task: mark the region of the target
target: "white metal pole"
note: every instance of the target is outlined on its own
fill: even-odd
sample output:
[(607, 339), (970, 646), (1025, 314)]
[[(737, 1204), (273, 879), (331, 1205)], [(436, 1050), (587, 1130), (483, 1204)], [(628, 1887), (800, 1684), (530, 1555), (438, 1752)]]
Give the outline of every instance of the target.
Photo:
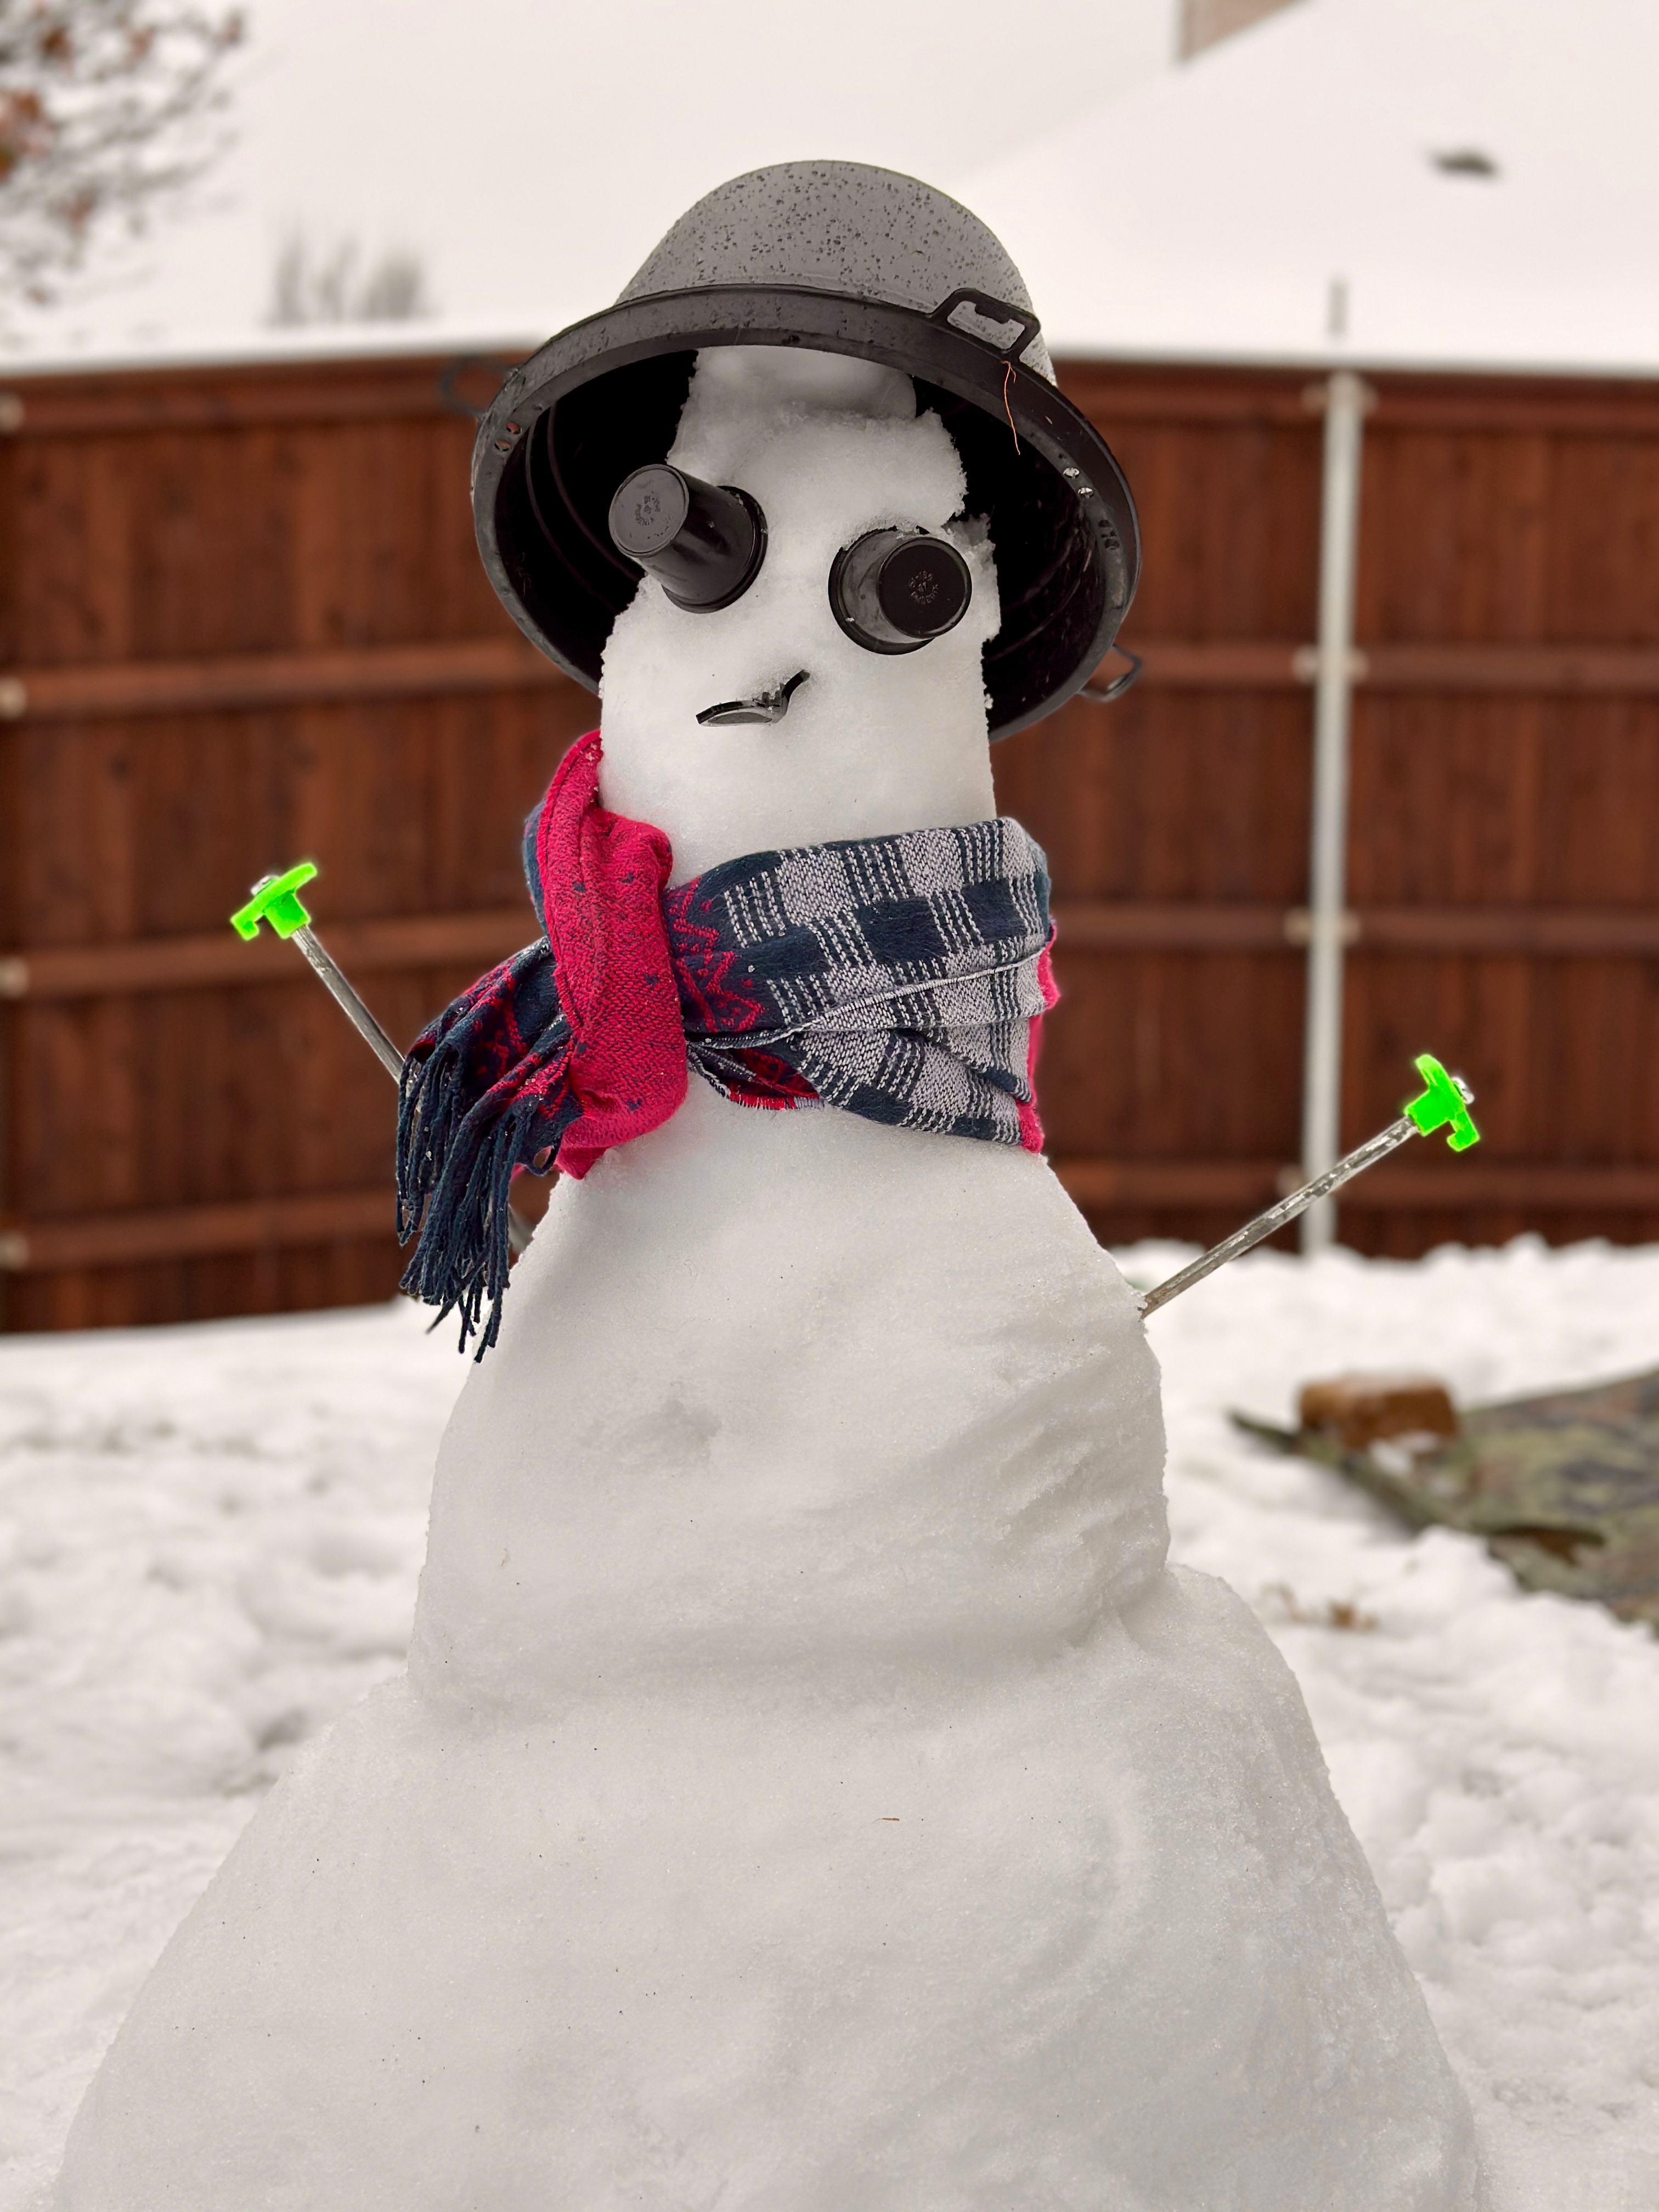
[[(1314, 728), (1311, 853), (1303, 1126), (1303, 1174), (1310, 1181), (1324, 1174), (1339, 1158), (1350, 702), (1353, 667), (1353, 623), (1363, 422), (1369, 395), (1359, 376), (1340, 369), (1329, 377), (1326, 387)], [(1335, 1202), (1327, 1196), (1302, 1216), (1302, 1249), (1310, 1254), (1328, 1249), (1335, 1237)]]

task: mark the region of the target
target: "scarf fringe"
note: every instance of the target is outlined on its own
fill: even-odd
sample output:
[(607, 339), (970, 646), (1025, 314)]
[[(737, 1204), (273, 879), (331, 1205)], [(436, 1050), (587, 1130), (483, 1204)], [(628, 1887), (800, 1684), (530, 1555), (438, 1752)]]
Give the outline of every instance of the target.
[(514, 1169), (547, 1146), (556, 1150), (564, 1130), (580, 1116), (580, 1107), (568, 1081), (570, 1028), (561, 1018), (562, 1038), (538, 1040), (538, 1060), (555, 1060), (556, 1085), (503, 1097), (501, 1084), (468, 1104), (469, 1025), (460, 1022), (422, 1059), (409, 1056), (401, 1079), (397, 1142), (398, 1228), (400, 1242), (419, 1239), (399, 1287), (419, 1302), (440, 1307), (434, 1328), (453, 1310), (460, 1316), (459, 1350), (477, 1334), (478, 1358), (496, 1342), (510, 1261), (509, 1196)]

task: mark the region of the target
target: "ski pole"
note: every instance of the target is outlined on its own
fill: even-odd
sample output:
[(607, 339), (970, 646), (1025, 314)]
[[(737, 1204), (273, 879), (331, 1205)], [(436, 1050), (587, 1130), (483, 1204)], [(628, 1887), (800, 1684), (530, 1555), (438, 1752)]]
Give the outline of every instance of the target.
[(231, 925), (245, 940), (257, 938), (261, 921), (268, 922), (278, 938), (293, 941), (395, 1082), (401, 1079), (403, 1056), (314, 933), (309, 914), (298, 896), (300, 887), (318, 876), (317, 865), (303, 860), (281, 875), (267, 875), (253, 885), (252, 900), (231, 917)]
[(1285, 1225), (1316, 1202), (1378, 1162), (1413, 1137), (1446, 1127), (1449, 1149), (1461, 1152), (1478, 1142), (1480, 1134), (1468, 1109), (1474, 1094), (1461, 1077), (1449, 1075), (1437, 1060), (1425, 1053), (1413, 1062), (1426, 1087), (1421, 1094), (1404, 1104), (1401, 1117), (1312, 1180), (1277, 1203), (1141, 1297), (1140, 1310), (1144, 1317)]
[[(277, 937), (295, 942), (315, 973), (396, 1083), (401, 1080), (404, 1058), (318, 938), (311, 924), (311, 916), (299, 896), (299, 888), (319, 875), (317, 864), (304, 860), (279, 875), (267, 875), (254, 884), (251, 901), (229, 918), (238, 934), (250, 942), (258, 936), (261, 921), (267, 921)], [(508, 1225), (510, 1249), (516, 1256), (526, 1249), (534, 1231), (510, 1207)]]

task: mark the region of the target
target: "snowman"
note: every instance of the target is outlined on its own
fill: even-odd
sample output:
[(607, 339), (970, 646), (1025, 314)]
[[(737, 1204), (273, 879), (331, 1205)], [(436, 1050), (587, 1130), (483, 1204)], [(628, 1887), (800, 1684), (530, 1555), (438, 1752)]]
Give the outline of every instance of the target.
[[(850, 164), (795, 164), (740, 178), (690, 211), (611, 311), (564, 333), (513, 376), (482, 428), (474, 500), (489, 572), (528, 635), (604, 696), (601, 730), (568, 755), (526, 842), (544, 937), (451, 1008), (411, 1054), (400, 1138), (406, 1207), (423, 1224), (410, 1279), (485, 1344), (441, 1446), (409, 1671), (349, 1713), (276, 1788), (143, 1987), (76, 2119), (54, 2202), (67, 2212), (1449, 2212), (1478, 2202), (1470, 2118), (1328, 1781), (1292, 1677), (1224, 1585), (1167, 1565), (1158, 1379), (1133, 1297), (1044, 1164), (1030, 1079), (1035, 1030), (1051, 994), (1042, 856), (994, 806), (987, 744), (1073, 695), (1105, 652), (1133, 586), (1133, 510), (1109, 453), (1058, 392), (1018, 271), (968, 212), (916, 181)], [(563, 1168), (535, 1242), (506, 1281), (506, 1188), (515, 1168)]]

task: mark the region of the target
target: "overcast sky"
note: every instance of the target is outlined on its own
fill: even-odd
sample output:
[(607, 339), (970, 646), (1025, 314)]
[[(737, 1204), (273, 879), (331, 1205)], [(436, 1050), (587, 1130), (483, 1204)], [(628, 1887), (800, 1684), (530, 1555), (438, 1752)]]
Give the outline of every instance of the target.
[(1058, 347), (1098, 356), (1327, 360), (1651, 373), (1659, 364), (1659, 289), (1653, 277), (1659, 227), (1659, 0), (1305, 0), (1091, 116), (1074, 119), (968, 178), (963, 195), (1014, 255)]
[(1058, 349), (1106, 355), (1648, 369), (1659, 363), (1659, 292), (1650, 276), (1659, 226), (1659, 0), (1304, 0), (1184, 65), (1174, 65), (1175, 0), (250, 0), (252, 39), (235, 66), (229, 157), (138, 248), (105, 262), (67, 307), (21, 326), (36, 361), (252, 351), (296, 339), (270, 328), (278, 255), (298, 239), (315, 268), (353, 246), (356, 284), (390, 253), (419, 262), (428, 312), (419, 320), (301, 331), (302, 344), (530, 344), (611, 301), (665, 228), (702, 193), (748, 167), (816, 155), (875, 161), (923, 176), (962, 197), (1002, 235)]
[(276, 260), (286, 239), (301, 235), (317, 257), (355, 240), (367, 264), (390, 250), (420, 257), (440, 329), (501, 336), (537, 336), (609, 302), (672, 221), (702, 191), (763, 161), (826, 155), (880, 161), (950, 186), (1009, 151), (1159, 71), (1173, 58), (1176, 0), (247, 0), (251, 40), (234, 71), (236, 144), (185, 216), (161, 219), (140, 249), (105, 258), (67, 310), (34, 319), (30, 347), (106, 353), (228, 341), (257, 331), (269, 317)]

